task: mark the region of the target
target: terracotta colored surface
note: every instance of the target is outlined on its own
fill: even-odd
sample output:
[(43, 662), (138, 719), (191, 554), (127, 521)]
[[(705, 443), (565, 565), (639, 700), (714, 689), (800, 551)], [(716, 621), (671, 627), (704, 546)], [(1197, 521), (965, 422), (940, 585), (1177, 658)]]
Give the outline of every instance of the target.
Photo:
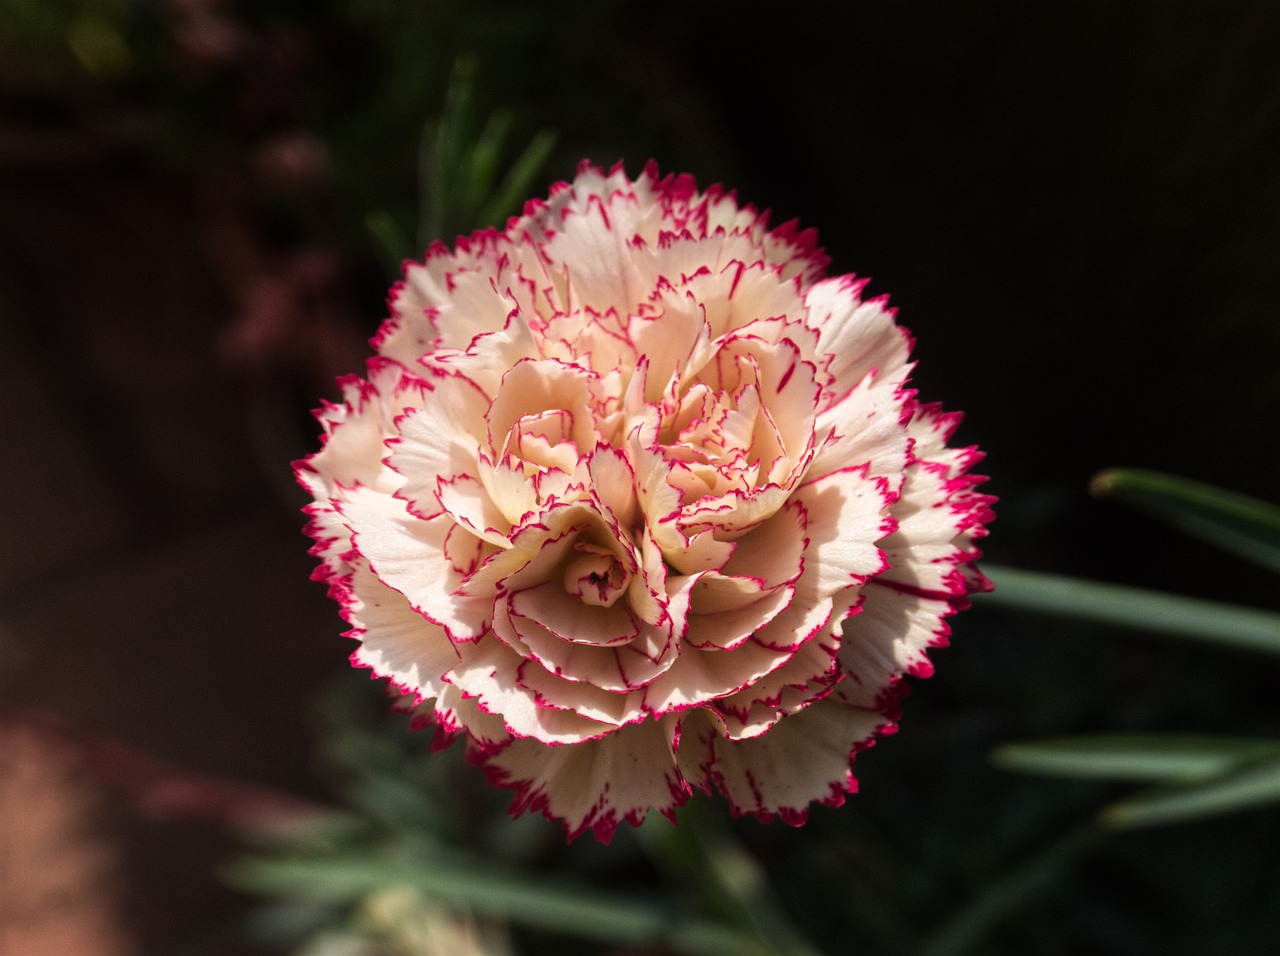
[[(310, 572), (287, 468), (305, 431), (287, 393), (253, 388), (219, 356), (217, 341), (232, 308), (207, 266), (205, 220), (191, 183), (164, 181), (134, 160), (68, 128), (54, 149), (0, 156), (0, 528), (0, 705), (6, 713), (38, 713), (63, 725), (73, 744), (60, 745), (0, 723), (0, 883), (0, 954), (6, 955), (122, 953), (133, 936), (140, 952), (229, 953), (242, 902), (217, 884), (213, 870), (237, 846), (214, 822), (173, 818), (184, 806), (145, 805), (87, 773), (74, 757), (76, 735), (104, 735), (175, 766), (290, 792), (310, 785), (306, 702), (319, 681), (345, 662), (339, 622)], [(80, 936), (39, 936), (41, 907), (60, 892), (58, 932)]]

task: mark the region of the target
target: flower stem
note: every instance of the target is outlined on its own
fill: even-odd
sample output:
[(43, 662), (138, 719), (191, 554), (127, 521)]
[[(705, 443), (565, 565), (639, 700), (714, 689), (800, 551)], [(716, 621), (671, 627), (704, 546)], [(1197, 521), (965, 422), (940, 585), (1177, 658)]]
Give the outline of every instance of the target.
[(1050, 888), (1071, 865), (1102, 842), (1107, 834), (1091, 820), (1067, 832), (1032, 857), (991, 883), (932, 938), (921, 952), (919, 956), (959, 956), (974, 949), (998, 923)]
[(760, 951), (777, 956), (820, 956), (819, 952), (799, 932), (775, 898), (763, 868), (732, 835), (722, 821), (709, 811), (705, 801), (694, 798), (678, 811), (679, 825), (674, 826), (659, 818), (650, 820), (638, 830), (641, 844), (668, 881), (688, 894), (696, 905), (733, 930), (760, 940)]

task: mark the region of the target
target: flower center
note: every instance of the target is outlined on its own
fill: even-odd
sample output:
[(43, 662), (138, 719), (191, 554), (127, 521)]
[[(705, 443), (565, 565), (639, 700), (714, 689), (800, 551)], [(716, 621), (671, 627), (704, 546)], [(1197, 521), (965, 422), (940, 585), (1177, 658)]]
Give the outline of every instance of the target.
[(577, 553), (566, 562), (564, 577), (564, 586), (567, 593), (578, 597), (586, 604), (605, 607), (612, 606), (626, 590), (629, 583), (629, 575), (612, 552), (605, 548), (584, 542), (578, 542), (573, 547)]

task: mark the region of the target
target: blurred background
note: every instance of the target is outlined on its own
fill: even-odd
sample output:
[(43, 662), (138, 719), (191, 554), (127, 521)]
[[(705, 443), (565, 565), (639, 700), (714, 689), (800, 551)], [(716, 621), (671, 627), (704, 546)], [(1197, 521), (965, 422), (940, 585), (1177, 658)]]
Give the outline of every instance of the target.
[[(0, 878), (0, 954), (182, 956), (283, 952), (299, 944), (262, 930), (261, 902), (219, 880), (217, 869), (242, 851), (241, 830), (298, 802), (336, 803), (333, 714), (381, 710), (364, 677), (348, 675), (342, 625), (312, 571), (289, 464), (317, 443), (308, 412), (343, 373), (360, 371), (401, 255), (482, 224), (423, 167), (443, 112), (457, 110), (456, 136), (490, 137), (505, 168), (533, 143), (532, 197), (588, 159), (638, 172), (646, 160), (735, 188), (743, 200), (818, 229), (835, 271), (866, 275), (916, 337), (920, 397), (967, 413), (958, 440), (982, 446), (999, 516), (986, 552), (1001, 563), (1280, 609), (1276, 578), (1087, 492), (1090, 475), (1114, 464), (1156, 468), (1276, 501), (1280, 444), (1280, 6), (1265, 0), (1061, 4), (669, 0), (0, 0)], [(939, 674), (914, 688), (902, 729), (859, 759), (862, 792), (841, 809), (817, 808), (804, 831), (740, 820), (731, 830), (766, 868), (789, 916), (826, 952), (917, 953), (1002, 880), (1040, 879), (972, 952), (1029, 954), (1274, 953), (1280, 945), (1280, 827), (1272, 810), (1120, 836), (1055, 864), (1054, 842), (1117, 791), (1011, 775), (987, 763), (992, 746), (1039, 734), (1125, 729), (1276, 734), (1276, 663), (981, 606), (955, 620), (953, 647), (932, 655)], [(497, 793), (491, 818), (465, 823), (527, 869), (578, 874), (615, 888), (660, 882), (636, 838), (565, 848), (553, 824), (505, 821)], [(534, 933), (516, 937), (522, 952), (639, 952)], [(1047, 846), (1047, 870), (1018, 870)]]

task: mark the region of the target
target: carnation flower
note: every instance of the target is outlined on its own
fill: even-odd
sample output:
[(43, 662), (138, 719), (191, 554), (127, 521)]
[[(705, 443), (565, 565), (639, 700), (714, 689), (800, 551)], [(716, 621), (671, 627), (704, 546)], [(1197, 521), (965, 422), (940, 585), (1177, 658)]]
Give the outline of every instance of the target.
[(852, 756), (897, 725), (903, 675), (928, 676), (927, 649), (947, 643), (947, 617), (986, 583), (973, 566), (991, 502), (968, 470), (980, 453), (946, 446), (959, 416), (917, 402), (907, 386), (911, 340), (883, 299), (862, 300), (863, 279), (827, 276), (814, 232), (779, 226), (716, 186), (701, 193), (689, 176), (661, 178), (652, 164), (635, 180), (587, 164), (506, 226), (430, 248), (396, 286), (365, 377), (342, 380), (342, 401), (319, 410), (325, 445), (296, 469), (315, 502), (308, 507), (319, 570), (360, 643), (351, 660), (389, 682), (420, 725), (435, 726), (441, 742), (462, 735), (469, 755), (495, 784), (515, 790), (513, 814), (530, 808), (608, 841), (619, 822), (639, 823), (652, 808), (670, 816), (694, 789), (722, 791), (735, 812), (799, 824), (813, 802), (837, 806), (854, 788)]

